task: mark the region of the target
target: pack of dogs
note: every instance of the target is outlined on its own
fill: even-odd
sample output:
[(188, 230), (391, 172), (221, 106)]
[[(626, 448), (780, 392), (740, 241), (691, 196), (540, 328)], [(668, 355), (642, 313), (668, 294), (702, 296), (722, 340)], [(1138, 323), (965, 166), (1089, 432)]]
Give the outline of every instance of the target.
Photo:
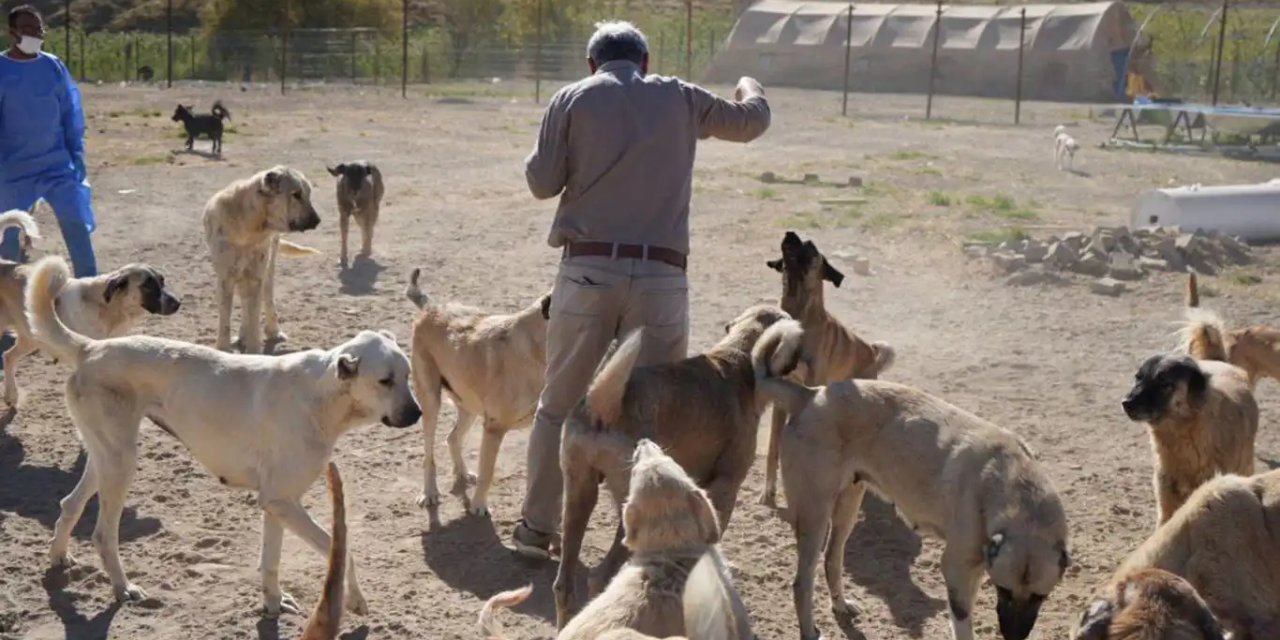
[[(896, 361), (893, 345), (864, 339), (825, 308), (824, 289), (845, 279), (812, 241), (787, 231), (767, 268), (782, 276), (780, 302), (751, 305), (724, 326), (724, 337), (703, 352), (670, 364), (639, 365), (644, 330), (636, 330), (614, 344), (562, 428), (563, 518), (554, 594), (558, 639), (754, 639), (750, 617), (720, 546), (756, 455), (758, 425), (767, 408), (772, 411), (762, 502), (776, 508), (779, 476), (797, 546), (794, 604), (801, 639), (823, 638), (814, 616), (815, 583), (820, 565), (835, 618), (852, 625), (862, 609), (844, 590), (845, 549), (868, 489), (891, 502), (913, 529), (945, 543), (940, 564), (954, 640), (974, 638), (974, 609), (984, 580), (993, 587), (999, 634), (1007, 640), (1025, 640), (1072, 563), (1063, 502), (1032, 447), (1014, 432), (919, 389), (882, 379)], [(71, 531), (95, 494), (100, 501), (92, 540), (117, 600), (140, 601), (147, 593), (129, 580), (117, 547), (121, 516), (138, 462), (138, 436), (144, 418), (178, 441), (221, 485), (255, 492), (262, 517), (260, 574), (264, 614), (301, 613), (300, 604), (280, 587), (282, 535), (291, 532), (329, 560), (320, 600), (305, 625), (302, 640), (336, 639), (345, 612), (368, 613), (347, 531), (342, 479), (330, 456), (343, 433), (373, 422), (401, 430), (421, 421), (424, 443), (421, 507), (440, 504), (433, 444), (444, 399), (455, 405), (457, 418), (447, 438), (455, 493), (473, 516), (486, 516), (502, 438), (530, 424), (543, 386), (551, 295), (543, 294), (512, 313), (494, 313), (427, 295), (415, 269), (403, 294), (417, 311), (407, 354), (388, 330), (364, 330), (335, 347), (268, 356), (263, 346), (283, 340), (273, 287), (276, 257), (319, 254), (282, 236), (314, 230), (321, 224), (308, 179), (298, 170), (277, 165), (226, 186), (210, 198), (202, 216), (217, 285), (218, 319), (213, 347), (129, 332), (147, 315), (172, 316), (182, 305), (158, 267), (134, 263), (93, 278), (72, 278), (63, 258), (48, 255), (29, 265), (0, 261), (0, 319), (17, 340), (5, 356), (5, 402), (17, 408), (16, 370), (21, 357), (40, 350), (68, 368), (64, 400), (86, 451), (85, 471), (62, 503), (49, 554), (53, 567), (72, 565)], [(1190, 274), (1179, 346), (1143, 361), (1120, 408), (1130, 420), (1147, 424), (1153, 455), (1156, 529), (1098, 589), (1072, 631), (1075, 640), (1262, 639), (1280, 637), (1280, 470), (1254, 475), (1254, 443), (1260, 418), (1254, 390), (1261, 377), (1280, 378), (1280, 331), (1261, 326), (1230, 330), (1216, 314), (1200, 307), (1196, 276)], [(345, 269), (349, 219), (354, 217), (362, 232), (361, 255), (369, 255), (384, 188), (380, 169), (365, 160), (326, 167), (335, 179)], [(586, 598), (575, 587), (583, 540), (603, 486), (615, 502), (619, 524), (606, 558), (589, 573)], [(533, 585), (493, 595), (480, 609), (476, 632), (485, 638), (506, 639), (499, 613), (530, 598)], [(330, 532), (312, 519), (300, 498), (325, 474), (334, 506)], [(461, 448), (475, 420), (483, 424), (478, 475), (469, 472)], [(41, 235), (28, 212), (0, 214), (0, 228), (19, 228), (25, 246)], [(220, 131), (221, 116), (181, 118), (191, 134)], [(232, 340), (230, 314), (236, 297), (243, 307), (238, 337)], [(1073, 154), (1074, 142), (1058, 131), (1058, 146)]]

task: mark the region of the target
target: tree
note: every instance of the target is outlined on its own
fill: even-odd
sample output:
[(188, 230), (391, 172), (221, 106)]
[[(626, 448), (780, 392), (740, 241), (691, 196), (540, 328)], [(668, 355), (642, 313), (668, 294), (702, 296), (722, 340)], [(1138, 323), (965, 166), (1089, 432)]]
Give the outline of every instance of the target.
[(388, 31), (400, 24), (401, 0), (214, 0), (207, 3), (205, 19), (206, 27), (213, 32), (245, 29), (274, 30), (279, 28), (287, 5), (290, 28), (344, 28), (365, 27)]
[(494, 37), (499, 31), (504, 4), (501, 0), (443, 0), (443, 16), (444, 28), (450, 39), (451, 49), (451, 75), (457, 74), (466, 56), (478, 42)]

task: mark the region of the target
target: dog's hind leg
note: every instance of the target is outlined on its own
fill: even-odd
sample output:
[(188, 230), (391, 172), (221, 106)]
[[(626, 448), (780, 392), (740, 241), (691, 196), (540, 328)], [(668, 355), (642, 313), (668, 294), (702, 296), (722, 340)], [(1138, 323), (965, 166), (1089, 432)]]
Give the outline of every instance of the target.
[(97, 492), (99, 485), (93, 455), (89, 453), (80, 479), (74, 489), (60, 503), (61, 511), (54, 528), (54, 534), (49, 555), (52, 568), (74, 566), (77, 560), (69, 553), (69, 545), (73, 529), (78, 522), (88, 502)]
[(274, 343), (285, 342), (287, 337), (279, 328), (279, 322), (277, 308), (274, 293), (274, 284), (276, 264), (279, 247), (278, 242), (272, 242), (260, 290), (262, 298), (261, 305), (265, 315), (264, 331), (266, 338)]
[(814, 620), (814, 589), (817, 565), (829, 532), (833, 505), (815, 494), (811, 500), (795, 500), (793, 528), (797, 542), (797, 569), (793, 584), (793, 599), (798, 618), (802, 640), (818, 640), (821, 636)]
[[(331, 540), (329, 533), (317, 523), (296, 499), (274, 499), (263, 501), (262, 508), (277, 519), (290, 531), (299, 537), (321, 554), (328, 557)], [(359, 589), (354, 556), (348, 552), (348, 562), (346, 592), (346, 608), (353, 613), (364, 615), (368, 610), (367, 603)]]
[(19, 394), (16, 382), (16, 371), (19, 361), (23, 358), (37, 350), (36, 342), (32, 339), (23, 337), (20, 333), (15, 333), (15, 342), (4, 354), (4, 402), (11, 407), (16, 407), (19, 399)]
[[(99, 402), (93, 413), (108, 433), (85, 433), (85, 446), (96, 460), (94, 467), (98, 480), (99, 513), (93, 536), (104, 569), (108, 575), (117, 601), (138, 601), (148, 597), (143, 590), (129, 582), (119, 555), (119, 528), (125, 497), (136, 473), (137, 457), (137, 433), (141, 416), (130, 409), (115, 403)], [(102, 443), (104, 434), (113, 441)]]
[(771, 411), (770, 434), (766, 462), (765, 487), (758, 504), (773, 508), (777, 506), (777, 478), (778, 474), (780, 438), (787, 419), (787, 415), (776, 406)]
[[(461, 406), (455, 398), (454, 404), (457, 414), (454, 425), (447, 437), (447, 442), (453, 466), (454, 482), (450, 493), (461, 496), (465, 495), (467, 486), (477, 481), (477, 476), (469, 471), (462, 452), (462, 447), (466, 437), (475, 421), (475, 416)], [(483, 448), (481, 455), (482, 470), (485, 463)]]
[(583, 540), (591, 514), (598, 500), (598, 476), (588, 465), (588, 461), (582, 456), (574, 456), (571, 451), (565, 450), (566, 455), (562, 462), (566, 471), (564, 475), (564, 516), (562, 528), (563, 533), (561, 559), (553, 586), (556, 604), (557, 628), (562, 630), (576, 612), (575, 589), (575, 576)]
[(378, 214), (376, 204), (363, 212), (358, 221), (362, 234), (362, 244), (361, 255), (367, 257), (372, 255), (372, 242), (374, 230)]
[[(486, 416), (484, 424), (480, 453), (480, 460), (479, 479), (469, 511), (472, 515), (481, 516), (488, 514), (487, 502), (488, 494), (492, 485), (495, 473), (496, 463), (501, 444), (506, 434), (505, 426)], [(466, 478), (462, 477), (455, 480), (465, 482)], [(453, 435), (451, 432), (450, 438), (452, 446)]]
[(842, 579), (843, 574), (846, 542), (855, 526), (866, 489), (866, 485), (858, 481), (845, 487), (837, 498), (833, 514), (831, 534), (828, 539), (825, 562), (825, 574), (835, 616), (840, 620), (848, 622), (860, 615), (861, 609), (853, 600), (845, 598)]
[(340, 266), (345, 268), (349, 265), (348, 256), (348, 243), (350, 220), (351, 214), (345, 210), (339, 213), (340, 239), (341, 239), (340, 258)]
[(264, 287), (261, 280), (247, 278), (238, 283), (238, 293), (241, 299), (242, 313), (239, 335), (242, 353), (249, 354), (261, 354), (263, 350), (263, 338), (260, 326), (264, 294)]
[(262, 521), (262, 545), (259, 566), (262, 582), (264, 615), (273, 618), (279, 616), (281, 612), (299, 614), (302, 610), (292, 596), (282, 591), (279, 582), (279, 569), (283, 539), (283, 525), (277, 517), (264, 510)]

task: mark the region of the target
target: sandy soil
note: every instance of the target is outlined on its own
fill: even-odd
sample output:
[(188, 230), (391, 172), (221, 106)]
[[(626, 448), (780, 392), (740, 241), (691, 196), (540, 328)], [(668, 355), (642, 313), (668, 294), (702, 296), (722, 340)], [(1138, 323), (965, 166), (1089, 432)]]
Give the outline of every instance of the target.
[[(1272, 166), (1213, 159), (1098, 150), (1111, 125), (1080, 105), (1026, 104), (1022, 128), (1009, 126), (1010, 104), (941, 98), (937, 112), (955, 120), (924, 124), (922, 98), (854, 95), (851, 118), (840, 118), (838, 94), (775, 91), (775, 125), (765, 138), (749, 146), (703, 143), (696, 172), (691, 273), (692, 349), (709, 346), (724, 321), (758, 299), (777, 298), (781, 283), (763, 262), (776, 255), (783, 230), (795, 228), (831, 255), (868, 255), (874, 275), (854, 277), (847, 259), (833, 258), (851, 276), (827, 297), (832, 311), (866, 336), (895, 344), (900, 360), (887, 378), (919, 386), (1019, 433), (1039, 451), (1068, 507), (1075, 564), (1045, 607), (1034, 638), (1062, 638), (1096, 584), (1149, 532), (1155, 519), (1145, 430), (1124, 417), (1118, 406), (1142, 357), (1170, 345), (1171, 322), (1180, 316), (1182, 278), (1159, 274), (1118, 299), (1093, 296), (1084, 287), (1006, 288), (983, 265), (965, 260), (958, 244), (966, 235), (1021, 225), (1036, 234), (1123, 223), (1138, 192), (1165, 183), (1254, 181), (1275, 176)], [(544, 243), (553, 203), (535, 201), (526, 193), (521, 162), (535, 135), (541, 109), (487, 85), (439, 88), (404, 102), (393, 92), (299, 91), (281, 99), (273, 88), (84, 88), (90, 115), (89, 155), (101, 230), (95, 235), (103, 268), (141, 259), (160, 266), (185, 299), (179, 315), (141, 326), (148, 333), (212, 344), (215, 327), (212, 274), (198, 221), (205, 200), (228, 182), (277, 163), (293, 164), (315, 181), (323, 225), (294, 239), (324, 250), (324, 257), (282, 259), (277, 294), (289, 349), (333, 346), (363, 328), (388, 328), (404, 339), (415, 314), (401, 294), (409, 270), (424, 267), (424, 288), (437, 299), (462, 301), (498, 311), (523, 307), (550, 284), (558, 255)], [(21, 410), (0, 431), (0, 638), (287, 638), (296, 635), (303, 618), (261, 619), (256, 569), (260, 522), (253, 495), (225, 489), (158, 429), (144, 428), (139, 469), (122, 524), (122, 555), (132, 578), (155, 598), (143, 606), (116, 607), (90, 540), (96, 502), (76, 529), (73, 548), (84, 564), (67, 572), (47, 572), (45, 554), (60, 500), (75, 484), (84, 462), (61, 398), (65, 369), (39, 357), (23, 370)], [(532, 581), (533, 600), (504, 618), (515, 637), (547, 637), (553, 630), (552, 565), (522, 562), (502, 546), (517, 517), (523, 486), (525, 433), (512, 434), (503, 447), (490, 519), (469, 517), (455, 497), (431, 513), (416, 508), (422, 452), (418, 431), (369, 426), (341, 440), (336, 457), (346, 480), (351, 541), (372, 612), (344, 620), (348, 638), (475, 638), (474, 618), (485, 597)], [(847, 552), (846, 579), (867, 610), (849, 638), (948, 637), (945, 594), (939, 570), (940, 544), (918, 538), (884, 503), (871, 499)], [(795, 559), (792, 535), (780, 516), (758, 505), (763, 458), (743, 491), (724, 546), (761, 639), (797, 636), (790, 586)], [(373, 259), (340, 273), (333, 185), (322, 164), (360, 158), (377, 161), (388, 183)], [(1260, 250), (1257, 265), (1203, 282), (1230, 322), (1272, 322), (1280, 278), (1272, 251)], [(205, 109), (215, 96), (225, 98), (234, 118), (223, 161), (183, 152), (171, 111), (178, 99)], [(323, 559), (287, 535), (282, 580), (305, 607), (315, 605)], [(1053, 170), (1051, 128), (1063, 121), (1083, 144), (1077, 176)], [(834, 182), (862, 176), (866, 189), (759, 183), (764, 170), (797, 177), (809, 171)], [(612, 531), (611, 516), (600, 507), (587, 546), (587, 561), (598, 561)], [(1258, 443), (1261, 470), (1279, 464), (1280, 434), (1265, 419)], [(985, 587), (975, 616), (979, 637), (996, 638), (993, 591)], [(306, 499), (326, 527), (329, 512), (321, 481)], [(819, 623), (831, 638), (842, 637), (818, 588)], [(42, 211), (46, 251), (63, 251), (51, 217)], [(1264, 418), (1280, 408), (1272, 382), (1259, 389)], [(1003, 194), (1017, 203), (1002, 211), (977, 203)], [(437, 450), (444, 487), (450, 470), (442, 432)], [(479, 436), (466, 447), (473, 466)]]

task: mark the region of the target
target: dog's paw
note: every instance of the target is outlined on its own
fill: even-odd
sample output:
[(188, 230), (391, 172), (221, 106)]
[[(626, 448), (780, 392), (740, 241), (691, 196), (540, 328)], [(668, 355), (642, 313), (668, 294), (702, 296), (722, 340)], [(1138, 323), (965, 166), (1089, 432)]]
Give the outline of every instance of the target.
[(762, 493), (758, 501), (758, 504), (771, 508), (777, 508), (776, 489), (770, 489), (766, 488)]
[(345, 600), (345, 604), (348, 611), (357, 615), (367, 615), (369, 610), (368, 605), (362, 594), (358, 591), (354, 591), (348, 590)]
[(432, 507), (438, 506), (440, 502), (440, 496), (437, 490), (433, 490), (422, 493), (418, 496), (416, 502), (419, 507), (424, 509)]
[(462, 475), (458, 475), (454, 476), (454, 482), (450, 491), (453, 495), (460, 496), (464, 495), (468, 486), (476, 485), (477, 477), (474, 473), (468, 472)]
[(846, 622), (850, 622), (861, 616), (862, 612), (861, 608), (851, 599), (842, 599), (833, 602), (833, 613), (837, 619)]
[(301, 615), (302, 609), (292, 595), (282, 592), (278, 601), (273, 601), (270, 599), (264, 601), (263, 612), (264, 617), (271, 618), (275, 618), (279, 616), (283, 613), (294, 615)]
[(127, 583), (121, 588), (114, 589), (116, 601), (121, 602), (140, 602), (148, 597), (145, 591), (139, 587), (131, 583)]
[(487, 517), (490, 513), (486, 504), (473, 504), (468, 508), (468, 513), (473, 516), (480, 517)]
[(73, 555), (68, 552), (64, 552), (60, 554), (50, 554), (50, 567), (53, 569), (66, 569), (74, 567), (78, 564), (78, 562)]

